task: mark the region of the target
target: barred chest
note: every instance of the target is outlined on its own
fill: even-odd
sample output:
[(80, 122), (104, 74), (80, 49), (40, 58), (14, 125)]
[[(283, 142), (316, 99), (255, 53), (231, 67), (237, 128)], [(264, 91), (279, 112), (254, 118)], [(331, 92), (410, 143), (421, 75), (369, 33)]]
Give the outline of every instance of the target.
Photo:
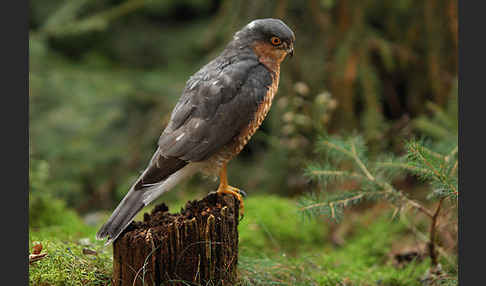
[(274, 97), (277, 92), (279, 81), (279, 67), (274, 74), (273, 84), (270, 86), (263, 102), (259, 106), (253, 118), (248, 126), (244, 128), (237, 138), (233, 144), (232, 149), (233, 156), (235, 156), (242, 151), (242, 150), (263, 122), (271, 107), (272, 103)]
[(223, 164), (224, 164), (240, 153), (263, 122), (271, 107), (274, 96), (277, 92), (279, 81), (279, 68), (277, 68), (272, 85), (268, 89), (267, 94), (263, 102), (258, 107), (250, 123), (234, 139), (232, 143), (223, 148), (217, 153), (210, 157), (204, 164), (202, 171), (205, 174), (211, 176), (216, 176)]

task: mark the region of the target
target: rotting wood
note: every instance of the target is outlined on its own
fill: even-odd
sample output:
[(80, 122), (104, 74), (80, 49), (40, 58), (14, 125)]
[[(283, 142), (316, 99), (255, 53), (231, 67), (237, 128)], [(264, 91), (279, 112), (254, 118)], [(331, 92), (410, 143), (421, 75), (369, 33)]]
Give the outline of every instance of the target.
[(145, 213), (143, 222), (133, 222), (119, 237), (113, 244), (113, 285), (117, 286), (134, 285), (233, 285), (237, 278), (236, 269), (238, 258), (238, 243), (239, 201), (231, 195), (218, 195), (213, 193), (199, 201), (189, 201), (179, 214), (171, 214), (164, 204), (157, 205), (150, 214)]

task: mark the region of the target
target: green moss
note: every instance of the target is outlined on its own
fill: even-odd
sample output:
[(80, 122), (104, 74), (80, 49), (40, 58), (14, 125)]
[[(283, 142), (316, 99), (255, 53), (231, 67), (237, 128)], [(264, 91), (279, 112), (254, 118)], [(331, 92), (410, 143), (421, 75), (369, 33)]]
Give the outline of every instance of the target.
[(418, 285), (420, 275), (423, 275), (428, 266), (426, 262), (408, 264), (404, 269), (399, 269), (393, 266), (388, 260), (388, 255), (391, 251), (391, 247), (394, 242), (399, 241), (405, 228), (401, 223), (391, 221), (387, 215), (378, 219), (370, 225), (364, 226), (360, 226), (355, 235), (342, 247), (328, 254), (323, 254), (318, 263), (323, 267), (323, 271), (312, 274), (321, 285), (335, 285), (339, 281), (352, 281), (352, 285)]
[(63, 242), (56, 238), (51, 239), (53, 240), (45, 239), (38, 240), (43, 244), (44, 248), (43, 252), (48, 252), (47, 256), (41, 260), (36, 262), (29, 266), (29, 277), (30, 285), (106, 285), (110, 280), (112, 267), (111, 254), (108, 250), (103, 248), (99, 243), (88, 248), (98, 251), (98, 255), (85, 255), (82, 251), (85, 246), (72, 242)]
[[(29, 244), (31, 247), (36, 243), (41, 243), (43, 247), (42, 253), (47, 253), (46, 257), (29, 265), (29, 277), (30, 285), (105, 285), (110, 281), (112, 268), (112, 251), (111, 247), (104, 247), (102, 241), (96, 241), (94, 238), (96, 228), (84, 224), (74, 211), (68, 209), (64, 209), (64, 214), (57, 219), (41, 220), (43, 223), (41, 227), (30, 227), (29, 232)], [(89, 255), (83, 254), (83, 248), (97, 251), (97, 255)], [(46, 213), (42, 215), (48, 217)], [(49, 221), (49, 225), (44, 224)]]
[[(255, 196), (245, 199), (245, 216), (239, 227), (240, 243), (240, 254), (238, 262), (239, 280), (238, 285), (317, 285), (328, 286), (341, 285), (366, 286), (371, 285), (390, 286), (421, 285), (421, 279), (430, 265), (429, 260), (412, 262), (399, 269), (391, 264), (389, 255), (394, 244), (401, 241), (407, 233), (404, 225), (390, 220), (389, 214), (379, 217), (364, 215), (354, 222), (352, 235), (346, 236), (344, 246), (335, 248), (325, 242), (327, 233), (324, 221), (303, 221), (295, 205), (293, 200), (271, 196)], [(112, 248), (102, 246), (103, 242), (93, 240), (97, 228), (85, 225), (75, 213), (66, 209), (70, 215), (65, 217), (59, 223), (37, 227), (31, 227), (29, 232), (30, 244), (41, 242), (44, 247), (43, 251), (48, 253), (47, 257), (30, 265), (29, 270), (30, 285), (109, 285), (112, 271)], [(444, 267), (449, 275), (448, 285), (457, 285), (457, 271)], [(81, 252), (84, 247), (98, 251), (96, 256), (86, 255)], [(87, 246), (79, 242), (83, 238), (88, 242)]]
[[(344, 246), (334, 249), (327, 246), (321, 247), (314, 245), (312, 251), (301, 253), (297, 256), (292, 258), (283, 255), (263, 258), (257, 258), (245, 256), (241, 257), (239, 263), (239, 268), (241, 280), (239, 285), (320, 285), (324, 286), (347, 285), (359, 286), (378, 285), (396, 286), (421, 285), (421, 279), (430, 266), (429, 260), (417, 261), (412, 262), (400, 268), (394, 266), (389, 259), (392, 244), (400, 241), (404, 236), (406, 228), (402, 223), (390, 221), (389, 214), (375, 219), (371, 224), (364, 223), (368, 218), (364, 217), (358, 221), (353, 235), (345, 242)], [(449, 273), (448, 282), (454, 282), (455, 273)]]
[(327, 231), (325, 224), (314, 220), (305, 220), (298, 212), (295, 202), (291, 200), (275, 196), (266, 195), (264, 196), (251, 196), (244, 201), (245, 205), (245, 215), (239, 226), (239, 243), (240, 251), (246, 255), (251, 255), (272, 254), (282, 252), (293, 255), (301, 251), (317, 247), (323, 242)]

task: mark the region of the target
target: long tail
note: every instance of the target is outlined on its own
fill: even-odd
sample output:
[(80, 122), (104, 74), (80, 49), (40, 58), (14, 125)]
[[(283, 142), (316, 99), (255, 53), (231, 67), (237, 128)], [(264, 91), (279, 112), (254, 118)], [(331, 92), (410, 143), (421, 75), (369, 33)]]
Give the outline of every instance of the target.
[(96, 238), (101, 240), (105, 237), (109, 237), (105, 245), (108, 245), (118, 238), (118, 237), (132, 221), (136, 215), (142, 208), (150, 203), (162, 194), (172, 188), (185, 178), (195, 173), (196, 169), (193, 165), (181, 160), (172, 158), (166, 158), (159, 154), (159, 150), (157, 150), (151, 160), (150, 164), (140, 177), (130, 189), (123, 199), (114, 211), (108, 220), (99, 230), (96, 235)]
[(121, 233), (132, 221), (136, 215), (145, 205), (143, 201), (143, 192), (136, 191), (132, 188), (123, 199), (112, 214), (108, 220), (99, 230), (96, 235), (96, 238), (101, 240), (105, 237), (109, 237), (105, 245), (108, 245), (116, 239)]

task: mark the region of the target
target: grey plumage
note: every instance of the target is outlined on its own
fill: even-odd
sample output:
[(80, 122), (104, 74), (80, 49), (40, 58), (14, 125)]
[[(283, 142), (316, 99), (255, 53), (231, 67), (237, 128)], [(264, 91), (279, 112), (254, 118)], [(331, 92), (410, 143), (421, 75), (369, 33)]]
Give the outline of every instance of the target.
[(205, 167), (204, 162), (225, 148), (253, 118), (259, 106), (264, 100), (272, 83), (272, 71), (268, 70), (259, 60), (253, 49), (253, 42), (266, 40), (271, 35), (277, 34), (283, 41), (292, 42), (294, 38), (293, 32), (280, 20), (270, 19), (254, 20), (238, 32), (219, 56), (210, 62), (189, 78), (178, 102), (172, 112), (169, 123), (159, 138), (157, 149), (145, 170), (134, 184), (108, 220), (97, 233), (98, 240), (108, 236), (107, 244), (116, 239), (143, 207), (184, 179)]

